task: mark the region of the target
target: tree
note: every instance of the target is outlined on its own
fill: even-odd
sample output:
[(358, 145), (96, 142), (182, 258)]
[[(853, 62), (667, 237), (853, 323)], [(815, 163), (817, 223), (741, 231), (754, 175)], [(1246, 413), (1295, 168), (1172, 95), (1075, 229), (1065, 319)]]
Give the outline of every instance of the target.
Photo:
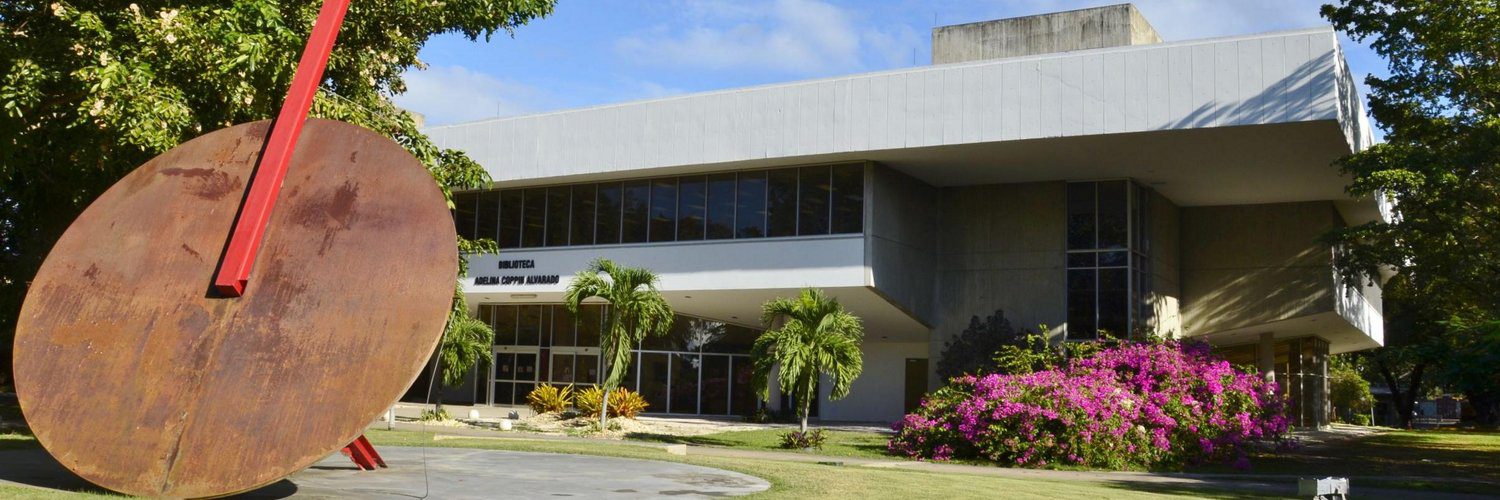
[(1412, 279), (1415, 287), (1448, 303), (1470, 305), (1489, 313), (1500, 311), (1500, 287), (1492, 286), (1500, 275), (1500, 5), (1492, 0), (1438, 0), (1419, 2), (1387, 0), (1343, 0), (1340, 5), (1324, 5), (1321, 14), (1356, 41), (1371, 40), (1370, 46), (1388, 61), (1390, 77), (1368, 76), (1370, 112), (1385, 132), (1385, 142), (1337, 162), (1351, 179), (1347, 192), (1358, 197), (1387, 197), (1395, 203), (1396, 215), (1392, 221), (1375, 221), (1338, 230), (1332, 236), (1341, 249), (1337, 262), (1344, 275), (1372, 280), (1383, 267)]
[(862, 373), (862, 353), (860, 349), (864, 333), (860, 319), (844, 310), (837, 300), (826, 296), (821, 290), (805, 288), (796, 299), (776, 298), (763, 305), (762, 323), (769, 328), (754, 343), (751, 350), (754, 388), (762, 401), (769, 401), (769, 376), (776, 369), (781, 391), (792, 395), (800, 421), (800, 432), (807, 433), (810, 404), (816, 397), (817, 382), (820, 375), (827, 375), (832, 383), (830, 399), (837, 400), (847, 396), (853, 381)]
[(1410, 422), (1409, 409), (1434, 368), (1471, 360), (1445, 357), (1452, 345), (1473, 343), (1477, 329), (1453, 328), (1455, 324), (1478, 324), (1500, 318), (1500, 288), (1493, 285), (1500, 276), (1500, 5), (1493, 0), (1439, 0), (1416, 2), (1389, 0), (1344, 0), (1322, 8), (1322, 15), (1356, 41), (1370, 40), (1370, 46), (1388, 61), (1389, 77), (1368, 76), (1370, 113), (1385, 132), (1385, 142), (1339, 160), (1338, 165), (1352, 180), (1346, 191), (1357, 197), (1383, 198), (1394, 203), (1394, 215), (1389, 221), (1379, 220), (1334, 231), (1328, 238), (1338, 248), (1335, 264), (1349, 287), (1374, 281), (1382, 270), (1394, 271), (1405, 297), (1393, 301), (1387, 285), (1387, 302), (1407, 309), (1408, 319), (1392, 320), (1388, 306), (1388, 346), (1369, 355), (1383, 379), (1390, 385), (1401, 420)]
[[(608, 259), (597, 259), (586, 269), (575, 275), (564, 293), (564, 301), (568, 310), (576, 315), (584, 300), (598, 298), (610, 303), (604, 312), (604, 327), (600, 334), (601, 358), (604, 364), (603, 394), (610, 395), (624, 381), (631, 359), (632, 350), (647, 336), (665, 334), (671, 327), (674, 317), (673, 311), (657, 289), (658, 277), (648, 269), (619, 266)], [(608, 399), (607, 395), (600, 406), (600, 430), (607, 429)]]
[(1349, 355), (1329, 356), (1328, 368), (1330, 393), (1329, 397), (1335, 416), (1344, 422), (1362, 425), (1369, 425), (1370, 412), (1374, 403), (1374, 397), (1370, 389), (1370, 385), (1357, 367), (1357, 358)]
[[(273, 117), (280, 105), (320, 4), (312, 0), (138, 0), (131, 2), (81, 2), (65, 0), (8, 0), (0, 3), (0, 347), (0, 373), (8, 374), (14, 322), (27, 287), (48, 250), (75, 217), (99, 194), (136, 166), (190, 138), (228, 125)], [(417, 53), (432, 36), (455, 32), (474, 40), (510, 30), (551, 12), (554, 0), (353, 1), (310, 115), (349, 122), (391, 137), (420, 159), (445, 192), (488, 185), (487, 173), (461, 152), (439, 149), (419, 131), (411, 115), (393, 105), (389, 97), (405, 91), (402, 72), (421, 65)], [(493, 244), (464, 241), (461, 250), (493, 249)]]
[(979, 316), (972, 316), (968, 327), (957, 336), (947, 341), (935, 367), (936, 374), (945, 381), (966, 374), (983, 374), (994, 373), (996, 366), (994, 355), (1003, 345), (1020, 344), (1024, 342), (1024, 336), (1018, 334), (1004, 315), (1003, 310), (996, 310), (993, 314), (982, 321)]
[[(465, 313), (451, 315), (439, 346), (436, 358), (438, 377), (444, 387), (458, 387), (462, 385), (470, 370), (489, 362), (491, 350), (494, 340), (494, 331), (488, 324)], [(436, 412), (442, 415), (443, 391), (439, 389), (436, 399)]]

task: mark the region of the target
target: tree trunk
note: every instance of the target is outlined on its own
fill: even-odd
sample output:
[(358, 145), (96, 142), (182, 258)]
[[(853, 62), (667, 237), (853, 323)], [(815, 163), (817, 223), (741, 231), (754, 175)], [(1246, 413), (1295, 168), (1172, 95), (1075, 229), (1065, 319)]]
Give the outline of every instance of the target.
[(1415, 364), (1406, 389), (1406, 398), (1407, 410), (1404, 414), (1407, 420), (1406, 427), (1411, 428), (1414, 424), (1414, 415), (1418, 393), (1420, 389), (1422, 379), (1425, 366), (1424, 362)]
[(1392, 402), (1397, 419), (1398, 427), (1411, 428), (1414, 423), (1412, 414), (1414, 409), (1417, 393), (1420, 389), (1421, 382), (1425, 365), (1421, 363), (1415, 364), (1407, 386), (1404, 390), (1398, 383), (1398, 378), (1384, 361), (1377, 358), (1375, 360), (1376, 366), (1382, 378), (1386, 383), (1392, 394)]
[(800, 417), (800, 431), (805, 435), (808, 430), (808, 418), (810, 411), (810, 400), (813, 398), (808, 395), (813, 391), (813, 385), (812, 381), (804, 381), (803, 387), (799, 391), (797, 404)]
[(433, 380), (429, 380), (429, 391), (436, 391), (435, 401), (434, 418), (436, 420), (443, 410), (443, 398), (444, 392), (443, 377), (446, 367), (443, 366), (441, 355), (435, 359), (435, 368), (433, 372)]
[(599, 417), (600, 431), (602, 433), (607, 430), (608, 399), (612, 390), (609, 383), (610, 373), (609, 371), (610, 367), (609, 354), (601, 352), (603, 360), (601, 374), (604, 378), (600, 386), (603, 393), (601, 397), (601, 404)]

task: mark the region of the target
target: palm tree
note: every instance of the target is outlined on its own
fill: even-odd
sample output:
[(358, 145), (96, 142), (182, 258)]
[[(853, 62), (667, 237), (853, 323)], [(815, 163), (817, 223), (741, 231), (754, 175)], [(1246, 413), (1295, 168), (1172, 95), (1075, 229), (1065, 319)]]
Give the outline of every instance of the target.
[[(648, 269), (619, 266), (607, 259), (597, 259), (574, 277), (565, 291), (564, 302), (569, 311), (576, 315), (584, 300), (597, 297), (611, 304), (604, 312), (604, 327), (600, 334), (601, 359), (605, 362), (603, 386), (604, 394), (608, 395), (624, 381), (631, 359), (632, 349), (648, 335), (662, 335), (672, 326), (673, 312), (657, 289), (658, 277)], [(599, 416), (601, 429), (607, 429), (608, 396), (602, 402)]]
[[(462, 385), (466, 376), (471, 369), (489, 361), (491, 349), (494, 339), (494, 331), (488, 324), (469, 315), (466, 310), (452, 314), (438, 349), (437, 361), (442, 385), (448, 387), (457, 387)], [(443, 390), (439, 390), (436, 399), (436, 411), (441, 415)]]
[(776, 298), (764, 304), (762, 321), (769, 329), (754, 342), (751, 352), (754, 366), (754, 387), (762, 401), (769, 401), (768, 379), (772, 371), (779, 366), (778, 377), (781, 390), (792, 395), (801, 422), (800, 431), (806, 433), (810, 404), (814, 399), (819, 374), (828, 374), (832, 384), (830, 399), (837, 400), (847, 396), (852, 382), (862, 373), (862, 353), (860, 347), (864, 333), (860, 319), (844, 310), (837, 300), (828, 297), (820, 290), (808, 288), (802, 290), (798, 299)]

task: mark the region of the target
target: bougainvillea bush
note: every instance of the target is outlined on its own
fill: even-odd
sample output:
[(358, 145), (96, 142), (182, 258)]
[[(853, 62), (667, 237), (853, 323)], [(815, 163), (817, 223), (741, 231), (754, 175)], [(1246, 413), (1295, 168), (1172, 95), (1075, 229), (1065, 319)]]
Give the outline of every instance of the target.
[(1284, 399), (1275, 393), (1275, 385), (1210, 354), (1207, 344), (1167, 341), (1156, 343), (1125, 343), (1070, 362), (1061, 368), (1014, 375), (963, 376), (925, 398), (920, 408), (893, 426), (897, 433), (887, 446), (894, 453), (925, 460), (973, 459), (993, 461), (1003, 465), (1034, 467), (1069, 465), (1115, 469), (1161, 469), (1212, 461), (1225, 461), (1248, 467), (1245, 450), (1253, 442), (1280, 442), (1288, 428)]

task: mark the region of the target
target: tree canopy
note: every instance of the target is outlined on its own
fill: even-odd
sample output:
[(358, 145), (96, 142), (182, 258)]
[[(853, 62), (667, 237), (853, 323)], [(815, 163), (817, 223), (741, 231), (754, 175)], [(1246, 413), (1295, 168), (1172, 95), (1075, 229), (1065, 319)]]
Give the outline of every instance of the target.
[(1396, 275), (1386, 287), (1387, 346), (1369, 354), (1382, 380), (1393, 390), (1399, 416), (1409, 421), (1408, 409), (1424, 386), (1435, 382), (1466, 392), (1485, 420), (1494, 423), (1499, 406), (1492, 368), (1481, 363), (1500, 358), (1500, 344), (1493, 339), (1500, 313), (1500, 251), (1500, 3), (1495, 0), (1435, 0), (1419, 2), (1388, 0), (1343, 0), (1337, 5), (1324, 5), (1321, 14), (1356, 41), (1365, 41), (1388, 62), (1389, 77), (1368, 76), (1370, 113), (1385, 133), (1385, 142), (1341, 160), (1338, 165), (1351, 177), (1350, 194), (1362, 197), (1385, 197), (1395, 205), (1392, 219), (1343, 228), (1329, 236), (1338, 249), (1336, 265), (1352, 287), (1377, 278), (1385, 270)]
[[(586, 299), (595, 298), (606, 300), (610, 306), (604, 311), (604, 326), (600, 335), (601, 359), (605, 362), (603, 386), (604, 394), (610, 394), (625, 380), (632, 357), (632, 350), (649, 335), (663, 335), (670, 329), (674, 320), (674, 312), (657, 289), (658, 277), (648, 269), (622, 266), (606, 259), (597, 259), (573, 277), (564, 293), (564, 304), (575, 316)], [(599, 411), (601, 429), (606, 428), (609, 398), (605, 397)]]
[[(262, 0), (150, 0), (85, 2), (62, 0), (10, 0), (0, 3), (0, 346), (0, 385), (8, 373), (10, 340), (26, 287), (49, 249), (70, 223), (100, 193), (138, 165), (188, 139), (228, 125), (273, 117), (281, 103), (321, 2)], [(393, 105), (389, 97), (405, 91), (402, 72), (422, 65), (417, 53), (432, 36), (451, 33), (486, 39), (551, 13), (554, 0), (383, 0), (353, 2), (339, 35), (311, 115), (350, 122), (391, 137), (418, 157), (444, 189), (473, 187), (489, 182), (484, 170), (460, 152), (438, 148), (419, 132), (413, 116)], [(469, 250), (487, 248), (464, 240), (459, 246)]]
[(861, 345), (864, 333), (861, 320), (845, 310), (839, 302), (817, 289), (806, 288), (795, 299), (779, 298), (766, 302), (763, 306), (762, 322), (769, 328), (752, 344), (753, 385), (761, 400), (769, 400), (769, 375), (776, 370), (782, 392), (792, 395), (801, 422), (800, 430), (805, 433), (811, 403), (816, 397), (817, 382), (820, 375), (827, 375), (831, 383), (830, 399), (837, 400), (847, 396), (855, 379), (862, 373), (863, 364)]

